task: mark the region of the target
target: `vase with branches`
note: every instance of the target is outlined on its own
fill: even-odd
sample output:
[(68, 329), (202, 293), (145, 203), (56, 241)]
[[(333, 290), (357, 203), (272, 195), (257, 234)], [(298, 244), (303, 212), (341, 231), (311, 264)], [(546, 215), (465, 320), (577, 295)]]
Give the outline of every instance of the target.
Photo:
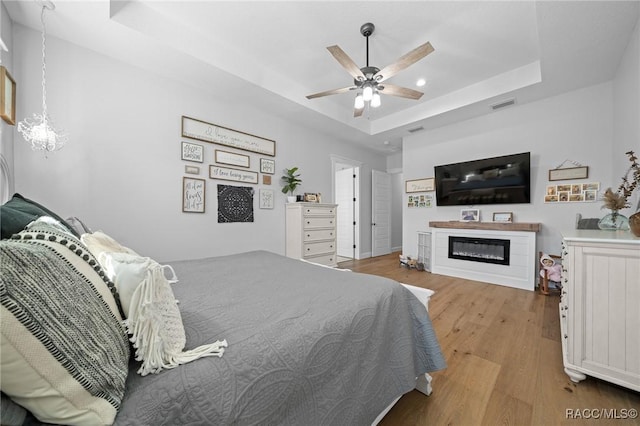
[(631, 207), (631, 203), (630, 198), (635, 190), (640, 184), (640, 165), (634, 151), (629, 151), (625, 153), (631, 164), (624, 175), (620, 184), (615, 192), (611, 188), (607, 188), (603, 196), (603, 208), (609, 209), (612, 212), (600, 221), (599, 226), (602, 229), (629, 229), (628, 219), (618, 212), (622, 209)]

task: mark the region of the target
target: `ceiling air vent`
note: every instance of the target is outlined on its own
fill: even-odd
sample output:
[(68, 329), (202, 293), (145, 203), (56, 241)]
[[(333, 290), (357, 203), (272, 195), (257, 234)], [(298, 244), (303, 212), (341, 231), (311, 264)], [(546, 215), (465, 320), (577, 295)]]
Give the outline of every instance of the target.
[(509, 99), (503, 100), (496, 103), (490, 105), (490, 106), (492, 110), (496, 110), (509, 106), (513, 105), (517, 102), (515, 98), (511, 98)]
[(424, 130), (424, 127), (422, 126), (420, 126), (415, 128), (409, 129), (408, 130), (409, 133), (414, 133)]

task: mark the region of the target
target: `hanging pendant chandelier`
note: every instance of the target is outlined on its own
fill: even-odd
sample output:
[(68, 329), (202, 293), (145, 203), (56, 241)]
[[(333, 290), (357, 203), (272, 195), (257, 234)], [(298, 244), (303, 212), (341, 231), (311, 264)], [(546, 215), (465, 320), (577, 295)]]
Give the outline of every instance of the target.
[(46, 102), (46, 38), (45, 15), (45, 10), (54, 10), (55, 6), (51, 1), (43, 0), (41, 13), (42, 33), (42, 114), (34, 113), (31, 118), (26, 118), (18, 124), (18, 130), (26, 141), (30, 143), (34, 151), (54, 152), (62, 148), (69, 139), (62, 129), (56, 129), (52, 120), (48, 113)]

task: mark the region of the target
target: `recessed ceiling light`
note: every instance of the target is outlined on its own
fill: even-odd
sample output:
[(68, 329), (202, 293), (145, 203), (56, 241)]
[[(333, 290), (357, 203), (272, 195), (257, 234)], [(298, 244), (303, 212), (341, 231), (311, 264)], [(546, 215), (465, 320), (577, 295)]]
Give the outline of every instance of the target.
[(426, 84), (426, 80), (423, 78), (421, 78), (417, 80), (416, 85), (416, 86), (421, 87), (425, 85)]

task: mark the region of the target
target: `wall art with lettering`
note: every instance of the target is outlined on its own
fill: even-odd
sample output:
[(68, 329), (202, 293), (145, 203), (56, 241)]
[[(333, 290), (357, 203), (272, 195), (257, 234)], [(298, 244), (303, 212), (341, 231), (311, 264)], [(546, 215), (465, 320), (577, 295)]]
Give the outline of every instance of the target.
[(254, 152), (271, 156), (275, 156), (276, 152), (276, 145), (275, 141), (214, 124), (184, 116), (182, 116), (182, 136), (186, 138), (194, 139), (227, 146), (243, 150)]
[(236, 169), (232, 168), (210, 165), (209, 168), (209, 177), (212, 179), (216, 179), (234, 181), (243, 183), (247, 183), (258, 184), (258, 173), (253, 171)]
[(206, 183), (205, 179), (187, 177), (183, 177), (183, 192), (182, 211), (184, 212), (205, 213), (205, 193)]
[(247, 222), (254, 222), (253, 198), (254, 190), (252, 187), (243, 187), (217, 184), (218, 194), (218, 223)]
[(270, 189), (259, 189), (259, 209), (274, 209), (274, 190)]
[(182, 154), (181, 159), (188, 161), (198, 162), (202, 163), (204, 159), (204, 146), (187, 142), (182, 142)]

